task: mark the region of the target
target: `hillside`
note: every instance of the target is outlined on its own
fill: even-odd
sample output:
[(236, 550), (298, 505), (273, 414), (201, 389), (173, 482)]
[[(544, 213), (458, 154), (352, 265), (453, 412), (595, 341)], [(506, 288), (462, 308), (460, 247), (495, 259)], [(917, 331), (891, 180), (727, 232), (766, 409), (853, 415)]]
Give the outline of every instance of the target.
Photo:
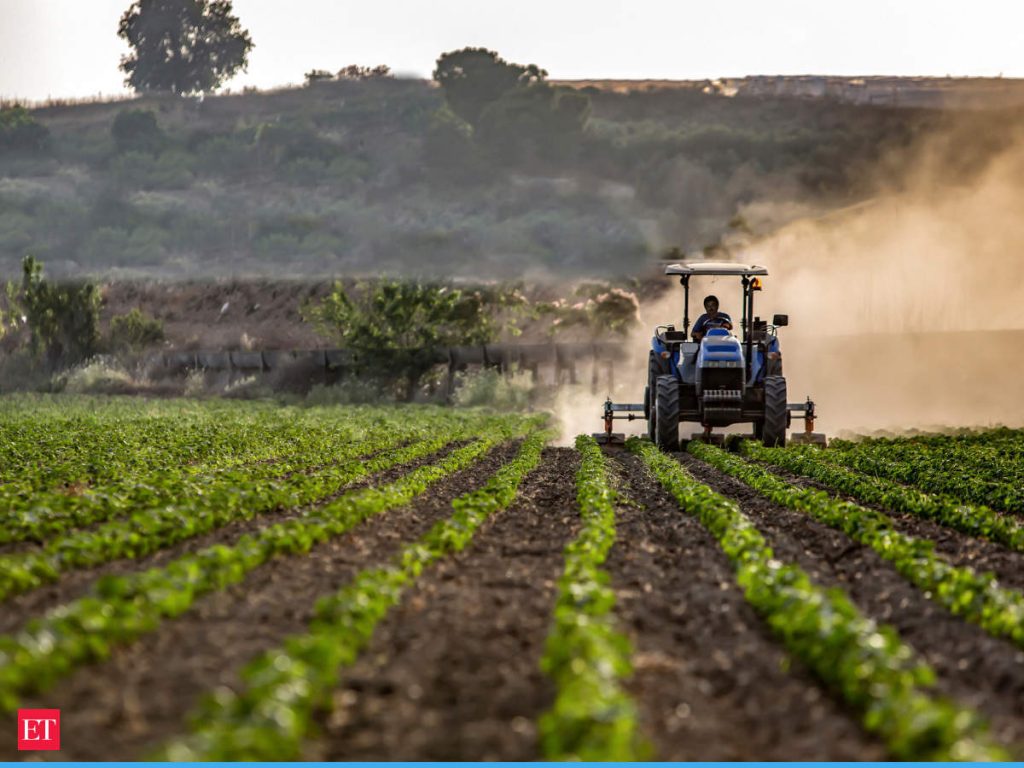
[[(35, 108), (29, 115), (50, 133), (38, 148), (0, 150), (0, 273), (13, 275), (26, 252), (40, 257), (55, 276), (150, 277), (310, 277), (381, 272), (494, 277), (635, 273), (638, 264), (676, 243), (690, 251), (716, 242), (731, 228), (769, 230), (796, 214), (848, 205), (871, 193), (880, 166), (895, 178), (921, 137), (949, 127), (951, 112), (792, 98), (733, 98), (683, 87), (623, 92), (595, 87), (581, 89), (591, 101), (585, 131), (569, 145), (555, 145), (541, 134), (511, 160), (444, 121), (442, 91), (425, 81), (378, 78), (360, 81), (328, 81), (294, 89), (213, 96), (201, 101), (155, 97)], [(1019, 112), (1003, 112), (998, 120), (967, 117), (988, 131), (977, 152), (954, 152), (960, 166), (979, 163), (1020, 120)], [(119, 114), (147, 110), (156, 120), (150, 132), (116, 138), (111, 131)]]

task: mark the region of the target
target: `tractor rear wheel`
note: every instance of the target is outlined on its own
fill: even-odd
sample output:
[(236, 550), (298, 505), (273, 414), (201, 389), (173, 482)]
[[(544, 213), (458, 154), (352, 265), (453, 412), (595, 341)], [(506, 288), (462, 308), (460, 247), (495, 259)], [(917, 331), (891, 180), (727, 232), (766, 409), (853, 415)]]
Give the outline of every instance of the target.
[(654, 440), (659, 448), (666, 451), (677, 451), (679, 447), (679, 383), (674, 375), (664, 375), (657, 377), (653, 408), (655, 418), (654, 431)]
[(766, 376), (765, 381), (765, 413), (760, 435), (763, 443), (767, 447), (784, 447), (786, 439), (786, 430), (788, 425), (787, 392), (786, 381), (783, 376)]

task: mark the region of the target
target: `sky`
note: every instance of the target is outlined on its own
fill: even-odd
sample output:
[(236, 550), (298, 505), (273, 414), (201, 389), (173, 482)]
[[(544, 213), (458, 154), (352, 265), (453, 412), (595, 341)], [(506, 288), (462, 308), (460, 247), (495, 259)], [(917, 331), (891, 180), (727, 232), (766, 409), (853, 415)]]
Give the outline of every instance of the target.
[[(469, 45), (492, 48), (511, 61), (540, 64), (555, 79), (696, 79), (764, 74), (1024, 76), (1024, 3), (1017, 0), (857, 0), (629, 0), (372, 0), (234, 0), (235, 11), (256, 42), (247, 72), (236, 76), (226, 87), (270, 87), (302, 82), (304, 72), (317, 67), (334, 71), (348, 64), (387, 64), (397, 73), (427, 77), (439, 53)], [(125, 93), (118, 62), (127, 49), (115, 34), (118, 20), (131, 0), (0, 0), (0, 98), (32, 100)]]

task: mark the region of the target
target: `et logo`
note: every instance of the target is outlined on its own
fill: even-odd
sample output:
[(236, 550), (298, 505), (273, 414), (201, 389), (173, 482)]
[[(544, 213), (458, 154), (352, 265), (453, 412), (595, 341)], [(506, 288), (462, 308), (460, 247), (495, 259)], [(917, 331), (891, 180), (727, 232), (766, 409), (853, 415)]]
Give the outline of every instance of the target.
[(35, 751), (54, 750), (60, 750), (60, 709), (19, 709), (18, 714), (18, 751), (31, 750)]

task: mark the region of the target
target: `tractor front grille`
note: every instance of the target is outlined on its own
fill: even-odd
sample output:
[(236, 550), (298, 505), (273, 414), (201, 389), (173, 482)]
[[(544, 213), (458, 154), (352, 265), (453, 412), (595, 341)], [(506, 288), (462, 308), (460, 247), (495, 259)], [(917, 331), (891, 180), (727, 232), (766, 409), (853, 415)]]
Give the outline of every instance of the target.
[(706, 401), (737, 400), (741, 400), (742, 396), (742, 391), (738, 389), (718, 389), (714, 390), (706, 390), (703, 395), (703, 399)]
[[(702, 393), (706, 396), (710, 391), (742, 391), (743, 385), (743, 370), (739, 368), (702, 368), (700, 372)], [(732, 395), (733, 398), (741, 395)]]

